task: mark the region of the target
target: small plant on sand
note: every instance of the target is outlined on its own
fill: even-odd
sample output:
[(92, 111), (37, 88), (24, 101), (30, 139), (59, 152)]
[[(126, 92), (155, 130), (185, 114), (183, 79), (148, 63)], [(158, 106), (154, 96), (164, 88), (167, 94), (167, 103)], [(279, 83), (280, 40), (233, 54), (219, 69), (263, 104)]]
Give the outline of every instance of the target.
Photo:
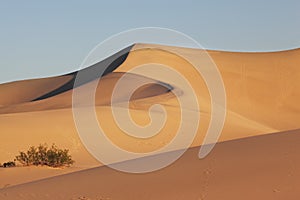
[(26, 151), (28, 152), (19, 152), (19, 155), (16, 156), (16, 160), (22, 164), (24, 166), (34, 165), (37, 166), (42, 166), (44, 165), (52, 167), (58, 167), (71, 166), (74, 162), (69, 154), (69, 150), (67, 149), (60, 149), (54, 144), (50, 147), (46, 144), (42, 145), (40, 145), (37, 147), (32, 146)]
[(8, 168), (9, 167), (15, 167), (16, 165), (17, 164), (13, 161), (11, 161), (3, 163), (3, 165), (0, 164), (0, 167)]

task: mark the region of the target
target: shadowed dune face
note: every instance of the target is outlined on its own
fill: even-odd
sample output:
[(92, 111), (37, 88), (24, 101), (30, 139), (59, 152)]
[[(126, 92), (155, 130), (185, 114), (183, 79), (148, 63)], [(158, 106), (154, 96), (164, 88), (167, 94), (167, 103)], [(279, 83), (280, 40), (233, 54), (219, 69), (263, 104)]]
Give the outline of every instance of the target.
[[(192, 147), (201, 145), (209, 124), (211, 115), (211, 99), (206, 85), (203, 79), (186, 60), (180, 57), (188, 58), (205, 66), (199, 57), (203, 50), (143, 44), (138, 44), (124, 50), (109, 59), (104, 64), (113, 63), (97, 83), (99, 72), (95, 72), (100, 65), (96, 64), (89, 69), (85, 69), (87, 74), (95, 71), (94, 76), (90, 77), (73, 89), (75, 73), (57, 77), (8, 83), (0, 85), (0, 127), (3, 134), (0, 135), (0, 163), (11, 159), (21, 150), (26, 150), (29, 146), (44, 143), (53, 143), (69, 149), (75, 161), (75, 167), (82, 169), (101, 165), (87, 151), (81, 142), (77, 133), (72, 113), (72, 91), (81, 89), (83, 96), (91, 90), (94, 84), (98, 85), (95, 94), (95, 109), (98, 120), (109, 139), (120, 147), (131, 152), (149, 152), (159, 149), (172, 141), (180, 124), (181, 116), (181, 108), (175, 94), (179, 94), (184, 98), (189, 98), (183, 86), (169, 81), (168, 77), (158, 76), (154, 69), (161, 64), (166, 65), (177, 71), (191, 83), (200, 106), (192, 111), (202, 116)], [(224, 128), (219, 141), (224, 141), (299, 128), (300, 110), (299, 102), (300, 98), (300, 71), (298, 67), (300, 63), (300, 49), (288, 51), (269, 53), (238, 53), (214, 51), (207, 51), (219, 69), (223, 79), (227, 97), (227, 114)], [(122, 90), (116, 96), (116, 109), (122, 110), (127, 109), (123, 99), (127, 94), (126, 87), (139, 81), (152, 80), (152, 84), (145, 85), (135, 91), (129, 102), (129, 111), (133, 120), (138, 124), (144, 126), (150, 124), (149, 109), (153, 104), (159, 104), (163, 106), (168, 114), (166, 124), (157, 135), (148, 139), (139, 139), (128, 136), (118, 126), (113, 119), (111, 105), (111, 98), (115, 85), (125, 74), (127, 75), (122, 85)], [(150, 69), (147, 73), (127, 72), (139, 65), (144, 65)], [(28, 177), (17, 182), (20, 183), (35, 180), (39, 177), (47, 177), (47, 172), (40, 176)], [(0, 178), (0, 187), (6, 183), (15, 184), (12, 180)], [(252, 156), (254, 164), (261, 165), (261, 157), (255, 158), (254, 153)], [(183, 122), (193, 126), (193, 120), (188, 118)], [(177, 55), (168, 52), (169, 48), (179, 54)], [(155, 116), (161, 117), (164, 113), (156, 112)], [(238, 146), (245, 152), (251, 150)], [(188, 134), (192, 130), (188, 128), (184, 131)], [(187, 155), (186, 162), (191, 159)], [(189, 105), (183, 109), (190, 109)], [(48, 177), (54, 174), (49, 172)], [(233, 148), (229, 144), (227, 148)], [(205, 165), (209, 164), (204, 160)]]
[[(68, 90), (68, 91), (60, 93), (54, 96), (44, 99), (26, 102), (18, 103), (20, 104), (11, 105), (0, 107), (0, 113), (3, 114), (23, 112), (43, 111), (48, 110), (64, 109), (72, 107), (72, 94), (73, 90)], [(85, 96), (85, 93), (90, 93), (93, 88), (94, 84), (97, 84), (98, 86), (95, 92), (95, 106), (107, 106), (111, 105), (112, 93), (117, 82), (125, 73), (110, 73), (101, 78), (101, 80), (94, 80), (79, 87), (74, 89), (75, 90), (80, 89), (82, 92), (82, 96)], [(142, 99), (165, 94), (172, 90), (171, 86), (155, 81), (158, 83), (149, 84), (145, 86), (141, 87), (135, 92), (131, 98), (132, 101), (138, 99)], [(127, 74), (126, 78), (123, 80), (125, 85), (134, 84), (142, 80), (150, 80), (149, 78), (138, 75), (132, 74)], [(122, 90), (124, 92), (116, 94), (115, 99), (121, 103), (124, 98), (127, 94), (126, 90)], [(86, 104), (81, 106), (87, 106)]]
[[(82, 85), (90, 82), (96, 79), (98, 79), (105, 75), (114, 71), (117, 67), (124, 62), (127, 57), (130, 50), (131, 50), (132, 46), (130, 46), (126, 48), (107, 58), (87, 68), (82, 69), (79, 71), (68, 74), (66, 75), (72, 75), (73, 79), (68, 82), (60, 87), (55, 89), (56, 90), (51, 90), (47, 93), (42, 95), (35, 99), (32, 100), (35, 101), (41, 100), (55, 96), (67, 91), (71, 90)], [(75, 82), (76, 75), (80, 72), (81, 74), (84, 78), (79, 81), (81, 82)]]

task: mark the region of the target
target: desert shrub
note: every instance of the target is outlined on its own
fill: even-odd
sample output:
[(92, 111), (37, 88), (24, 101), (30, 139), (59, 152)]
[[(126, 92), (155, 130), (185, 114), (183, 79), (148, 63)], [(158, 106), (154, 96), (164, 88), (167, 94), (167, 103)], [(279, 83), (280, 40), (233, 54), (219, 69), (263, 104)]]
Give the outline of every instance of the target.
[(16, 165), (17, 164), (13, 161), (8, 161), (10, 162), (6, 162), (1, 165), (0, 166), (6, 168), (11, 167), (15, 167)]
[(69, 154), (69, 150), (65, 149), (60, 149), (54, 144), (49, 148), (46, 143), (45, 145), (40, 145), (37, 147), (32, 146), (26, 151), (28, 152), (19, 152), (19, 155), (16, 156), (16, 160), (25, 166), (33, 165), (37, 166), (39, 165), (43, 166), (44, 165), (52, 167), (58, 167), (69, 166), (73, 164), (74, 162)]

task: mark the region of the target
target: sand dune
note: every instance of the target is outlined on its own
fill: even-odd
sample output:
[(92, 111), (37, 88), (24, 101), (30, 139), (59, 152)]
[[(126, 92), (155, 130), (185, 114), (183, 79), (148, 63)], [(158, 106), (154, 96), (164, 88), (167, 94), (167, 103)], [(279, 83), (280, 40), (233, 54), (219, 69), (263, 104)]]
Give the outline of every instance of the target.
[[(300, 61), (299, 57), (300, 49), (287, 51), (266, 53), (243, 53), (215, 51), (207, 51), (220, 70), (224, 82), (227, 97), (228, 109), (245, 117), (261, 123), (279, 130), (298, 128), (299, 108), (298, 99), (300, 96), (300, 87), (297, 83), (300, 79), (300, 74), (299, 69)], [(139, 44), (134, 47), (132, 50), (142, 48), (141, 50), (133, 51), (126, 60), (116, 71), (125, 72), (136, 66), (151, 62), (156, 62), (168, 65), (177, 70), (182, 74), (188, 77), (196, 89), (198, 97), (201, 100), (208, 97), (203, 93), (206, 91), (205, 86), (200, 77), (194, 76), (195, 72), (184, 60), (165, 51), (169, 49), (184, 57), (192, 60), (201, 64), (202, 60), (197, 58), (201, 54), (201, 50), (193, 49)], [(207, 111), (206, 106), (207, 102), (203, 101), (204, 105), (204, 111)]]
[[(27, 112), (39, 111), (52, 110), (63, 109), (72, 107), (72, 94), (73, 90), (69, 90), (51, 97), (36, 101), (29, 101), (7, 106), (0, 107), (0, 114)], [(80, 89), (84, 92), (91, 90), (91, 85), (96, 84), (100, 85), (96, 89), (95, 104), (97, 106), (107, 106), (111, 104), (111, 96), (115, 85), (118, 80), (122, 77), (124, 73), (119, 72), (117, 73), (112, 73), (108, 74), (101, 79), (97, 84), (98, 80), (94, 80), (81, 86)], [(165, 85), (165, 87), (157, 82), (157, 84), (150, 84), (140, 89), (132, 96), (132, 100), (138, 99), (142, 99), (153, 96), (158, 96), (158, 95), (167, 93), (173, 88), (168, 88), (168, 85)], [(128, 85), (132, 84), (141, 80), (150, 80), (149, 78), (138, 75), (132, 74), (128, 74), (124, 84)], [(122, 99), (122, 96), (126, 96), (126, 90), (124, 90), (123, 93), (118, 93), (116, 97), (118, 99)]]
[[(212, 199), (217, 199), (220, 194), (229, 195), (241, 195), (233, 187), (239, 187), (241, 191), (248, 193), (247, 197), (253, 197), (254, 193), (248, 188), (253, 188), (267, 198), (275, 198), (287, 195), (287, 191), (291, 191), (291, 195), (297, 194), (293, 187), (299, 174), (293, 170), (294, 175), (285, 177), (284, 171), (290, 170), (289, 160), (295, 161), (298, 150), (295, 146), (299, 131), (276, 134), (280, 132), (299, 128), (300, 108), (298, 103), (300, 99), (300, 86), (296, 83), (300, 82), (300, 71), (297, 67), (300, 63), (300, 49), (287, 51), (264, 53), (245, 53), (214, 51), (207, 51), (220, 71), (224, 82), (227, 98), (227, 114), (225, 124), (219, 142), (229, 141), (217, 144), (211, 155), (202, 161), (197, 160), (196, 149), (191, 149), (173, 166), (158, 172), (139, 176), (118, 173), (103, 167), (3, 190), (1, 190), (1, 196), (13, 199), (24, 194), (24, 199), (40, 197), (44, 191), (49, 197), (65, 198), (66, 196), (58, 197), (45, 189), (50, 186), (57, 192), (63, 189), (68, 198), (84, 195), (94, 198), (98, 195), (111, 198), (120, 198), (125, 190), (120, 187), (128, 181), (127, 190), (138, 187), (140, 192), (145, 191), (145, 195), (138, 193), (125, 198), (129, 199), (150, 195), (149, 199), (174, 196), (183, 199), (180, 195), (189, 195), (190, 199), (206, 199), (206, 193)], [(100, 166), (102, 165), (90, 155), (81, 142), (77, 133), (72, 113), (72, 92), (76, 90), (89, 91), (93, 85), (98, 84), (95, 101), (98, 120), (108, 137), (116, 144), (124, 149), (134, 152), (149, 152), (159, 149), (171, 141), (178, 128), (180, 120), (180, 105), (174, 94), (179, 91), (183, 98), (191, 98), (183, 86), (152, 70), (161, 66), (155, 63), (167, 65), (176, 70), (191, 83), (200, 106), (192, 111), (202, 117), (200, 122), (196, 137), (190, 146), (195, 147), (201, 145), (209, 125), (211, 113), (211, 101), (208, 89), (203, 79), (181, 55), (205, 66), (205, 63), (198, 56), (204, 54), (204, 50), (144, 44), (136, 44), (85, 70), (86, 75), (93, 71), (94, 76), (86, 79), (77, 88), (71, 89), (77, 72), (55, 77), (0, 84), (0, 163), (10, 160), (20, 151), (41, 143), (53, 143), (69, 149), (76, 163), (72, 168), (53, 171), (48, 169), (30, 168), (31, 175), (16, 179), (14, 177), (21, 175), (25, 168), (0, 169), (0, 187), (10, 186), (70, 172)], [(165, 127), (157, 135), (146, 140), (133, 138), (127, 135), (116, 125), (111, 112), (111, 97), (114, 86), (125, 75), (122, 92), (118, 93), (116, 109), (122, 110), (126, 109), (123, 100), (127, 93), (126, 86), (149, 80), (154, 83), (139, 88), (130, 99), (129, 109), (132, 117), (137, 124), (146, 126), (150, 121), (148, 110), (154, 103), (163, 105), (168, 115)], [(92, 187), (87, 188), (75, 182), (75, 179), (86, 180), (92, 177), (102, 178), (107, 182), (92, 182), (104, 189), (100, 191)], [(110, 66), (101, 80), (97, 83), (97, 67)], [(127, 72), (144, 63), (150, 69), (146, 72)], [(156, 180), (165, 182), (165, 184), (175, 183), (176, 190), (164, 185), (165, 189), (159, 189)], [(217, 173), (211, 178), (210, 172), (205, 171), (212, 164)], [(186, 118), (184, 123), (193, 128), (193, 118)], [(55, 186), (56, 182), (71, 184), (69, 188)], [(112, 186), (116, 181), (119, 192), (114, 196)], [(40, 187), (35, 196), (28, 196), (30, 192), (36, 189), (38, 183)], [(282, 188), (278, 180), (285, 180), (289, 188)], [(284, 156), (278, 147), (289, 149)], [(149, 180), (149, 189), (140, 187)], [(263, 183), (260, 190), (256, 185), (257, 181)], [(189, 176), (183, 178), (184, 172), (192, 172)], [(164, 113), (156, 112), (154, 116), (159, 117)], [(190, 110), (189, 104), (182, 109)], [(221, 191), (216, 195), (210, 191)], [(171, 49), (179, 55), (168, 52)], [(150, 194), (151, 187), (156, 193)], [(251, 136), (260, 136), (249, 139), (245, 139)], [(185, 132), (189, 133), (191, 129), (187, 128)], [(264, 149), (263, 143), (269, 144)], [(259, 135), (274, 133), (266, 136)], [(289, 142), (295, 145), (288, 146)], [(239, 165), (243, 168), (238, 171)], [(260, 154), (264, 150), (268, 152)]]
[(51, 78), (35, 79), (31, 80), (19, 81), (9, 83), (5, 83), (0, 85), (0, 105), (1, 107), (18, 104), (21, 103), (29, 102), (45, 94), (49, 91), (54, 90), (59, 87), (71, 80), (74, 76), (70, 76), (66, 75), (67, 76), (60, 76)]
[[(219, 143), (213, 151), (211, 155), (202, 160), (197, 158), (198, 148), (189, 149), (184, 156), (168, 167), (155, 172), (144, 174), (130, 174), (118, 172), (107, 167), (100, 167), (69, 174), (0, 190), (0, 195), (1, 199), (51, 199), (55, 196), (56, 199), (78, 199), (86, 197), (86, 199), (176, 199), (208, 199), (208, 200), (219, 199), (298, 199), (300, 192), (298, 189), (300, 182), (300, 162), (299, 158), (300, 148), (298, 142), (300, 138), (300, 132), (297, 130), (267, 135), (241, 139)], [(168, 153), (157, 156), (163, 157), (171, 153)]]

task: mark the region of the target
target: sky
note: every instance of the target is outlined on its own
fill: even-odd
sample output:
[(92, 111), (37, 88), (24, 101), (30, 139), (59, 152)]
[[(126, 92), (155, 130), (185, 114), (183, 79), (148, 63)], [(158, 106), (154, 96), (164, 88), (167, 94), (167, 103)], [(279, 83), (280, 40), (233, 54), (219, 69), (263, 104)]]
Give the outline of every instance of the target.
[(71, 1), (0, 1), (0, 22), (1, 26), (0, 37), (0, 83), (24, 79), (43, 77), (58, 75), (77, 70), (85, 57), (96, 45), (112, 35), (129, 29), (143, 27), (162, 27), (176, 30), (188, 35), (197, 41), (207, 49), (234, 51), (272, 51), (300, 48), (300, 0), (294, 0), (209, 0), (193, 0), (180, 0), (166, 1), (160, 0), (140, 1)]

